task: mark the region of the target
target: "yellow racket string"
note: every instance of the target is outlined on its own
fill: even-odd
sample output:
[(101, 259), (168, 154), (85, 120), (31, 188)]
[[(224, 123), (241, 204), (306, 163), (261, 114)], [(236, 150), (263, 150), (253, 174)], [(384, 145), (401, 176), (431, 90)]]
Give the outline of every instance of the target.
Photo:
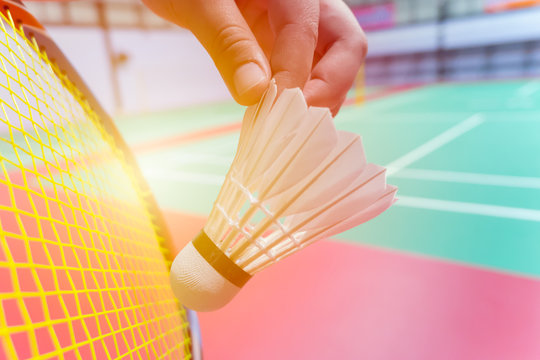
[(134, 179), (136, 175), (123, 154), (79, 91), (45, 54), (16, 27), (12, 19), (2, 15), (0, 24), (0, 230), (0, 359), (127, 359), (152, 358), (190, 359), (190, 338), (185, 310), (177, 303), (168, 283), (168, 265), (163, 256), (164, 249), (143, 191)]

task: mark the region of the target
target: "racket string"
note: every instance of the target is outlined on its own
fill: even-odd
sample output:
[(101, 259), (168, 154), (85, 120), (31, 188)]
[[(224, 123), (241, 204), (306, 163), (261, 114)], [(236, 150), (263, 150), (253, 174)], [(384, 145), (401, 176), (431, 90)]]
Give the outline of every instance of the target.
[(43, 359), (70, 354), (79, 359), (129, 358), (134, 355), (150, 358), (190, 358), (188, 321), (184, 309), (179, 307), (168, 285), (168, 268), (160, 248), (162, 240), (156, 233), (152, 215), (144, 202), (145, 194), (137, 185), (130, 166), (80, 92), (35, 46), (26, 39), (20, 30), (15, 30), (13, 21), (2, 16), (0, 28), (4, 35), (0, 40), (0, 230), (0, 269), (2, 277), (10, 279), (0, 289), (0, 357), (29, 357)]

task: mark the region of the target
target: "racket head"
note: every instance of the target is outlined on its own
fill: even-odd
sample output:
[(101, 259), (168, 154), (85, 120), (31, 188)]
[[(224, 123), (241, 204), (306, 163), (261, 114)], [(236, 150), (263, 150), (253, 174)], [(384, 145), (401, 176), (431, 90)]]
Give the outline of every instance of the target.
[(53, 359), (164, 358), (185, 359), (194, 358), (193, 343), (199, 343), (197, 327), (190, 329), (190, 322), (197, 318), (178, 303), (169, 286), (170, 237), (157, 205), (130, 152), (111, 120), (60, 50), (38, 22), (19, 2), (2, 0), (0, 19), (0, 279), (0, 359), (34, 358)]

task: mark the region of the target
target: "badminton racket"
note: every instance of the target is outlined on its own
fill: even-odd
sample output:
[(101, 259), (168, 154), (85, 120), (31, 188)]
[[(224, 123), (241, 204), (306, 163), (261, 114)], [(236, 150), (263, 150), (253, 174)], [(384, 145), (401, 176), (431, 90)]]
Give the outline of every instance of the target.
[(61, 51), (42, 26), (19, 1), (1, 0), (0, 19), (0, 359), (193, 359), (199, 356), (196, 317), (177, 302), (169, 286), (170, 237), (158, 207), (129, 150), (113, 123)]

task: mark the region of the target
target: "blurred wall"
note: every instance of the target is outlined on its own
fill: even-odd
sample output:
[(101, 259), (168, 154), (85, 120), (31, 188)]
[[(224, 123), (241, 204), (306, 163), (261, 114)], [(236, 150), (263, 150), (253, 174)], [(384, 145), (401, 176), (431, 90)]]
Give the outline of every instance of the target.
[(438, 43), (439, 30), (442, 38), (442, 44), (444, 48), (449, 49), (512, 43), (540, 39), (540, 7), (505, 13), (477, 15), (463, 18), (457, 18), (449, 19), (442, 25), (432, 22), (423, 23), (371, 32), (369, 36), (369, 56), (375, 56), (426, 51), (435, 51)]
[(138, 111), (150, 111), (194, 104), (232, 99), (220, 75), (209, 56), (191, 33), (181, 30), (158, 30), (148, 31), (116, 30), (113, 34), (113, 45), (116, 51), (128, 54), (129, 59), (119, 72), (120, 82), (125, 112)]
[[(366, 71), (367, 84), (397, 84), (439, 81), (442, 65), (445, 80), (471, 80), (475, 79), (540, 75), (540, 7), (493, 14), (480, 13), (478, 4), (470, 9), (464, 1), (449, 2), (451, 16), (443, 24), (435, 22), (437, 6), (422, 7), (426, 2), (411, 8), (412, 0), (396, 0), (395, 7), (401, 15), (405, 9), (414, 10), (415, 22), (400, 20), (392, 28), (368, 32), (369, 50)], [(115, 51), (128, 54), (128, 61), (118, 69), (118, 77), (121, 93), (122, 113), (149, 112), (195, 104), (227, 100), (231, 98), (220, 76), (209, 57), (193, 36), (185, 30), (172, 28), (145, 30), (113, 28), (112, 39)], [(116, 111), (111, 84), (111, 68), (106, 56), (102, 30), (92, 27), (77, 28), (71, 27), (49, 26), (49, 30), (110, 113)], [(458, 9), (472, 11), (460, 17)], [(446, 52), (443, 60), (440, 55), (440, 49)]]
[[(129, 58), (119, 69), (118, 73), (122, 102), (122, 113), (149, 112), (201, 103), (229, 100), (230, 95), (212, 61), (201, 46), (189, 32), (181, 29), (148, 30), (116, 29), (112, 31), (112, 43), (116, 53), (125, 53)], [(112, 113), (116, 111), (111, 83), (111, 66), (106, 55), (103, 31), (95, 28), (48, 27), (48, 30), (86, 81), (107, 110)]]
[(395, 85), (441, 81), (472, 81), (477, 80), (540, 76), (540, 7), (490, 14), (475, 14), (462, 17), (450, 17), (441, 22), (432, 21), (395, 27), (388, 29), (372, 32), (368, 35), (369, 43), (369, 51), (366, 66), (366, 83), (370, 85)]

